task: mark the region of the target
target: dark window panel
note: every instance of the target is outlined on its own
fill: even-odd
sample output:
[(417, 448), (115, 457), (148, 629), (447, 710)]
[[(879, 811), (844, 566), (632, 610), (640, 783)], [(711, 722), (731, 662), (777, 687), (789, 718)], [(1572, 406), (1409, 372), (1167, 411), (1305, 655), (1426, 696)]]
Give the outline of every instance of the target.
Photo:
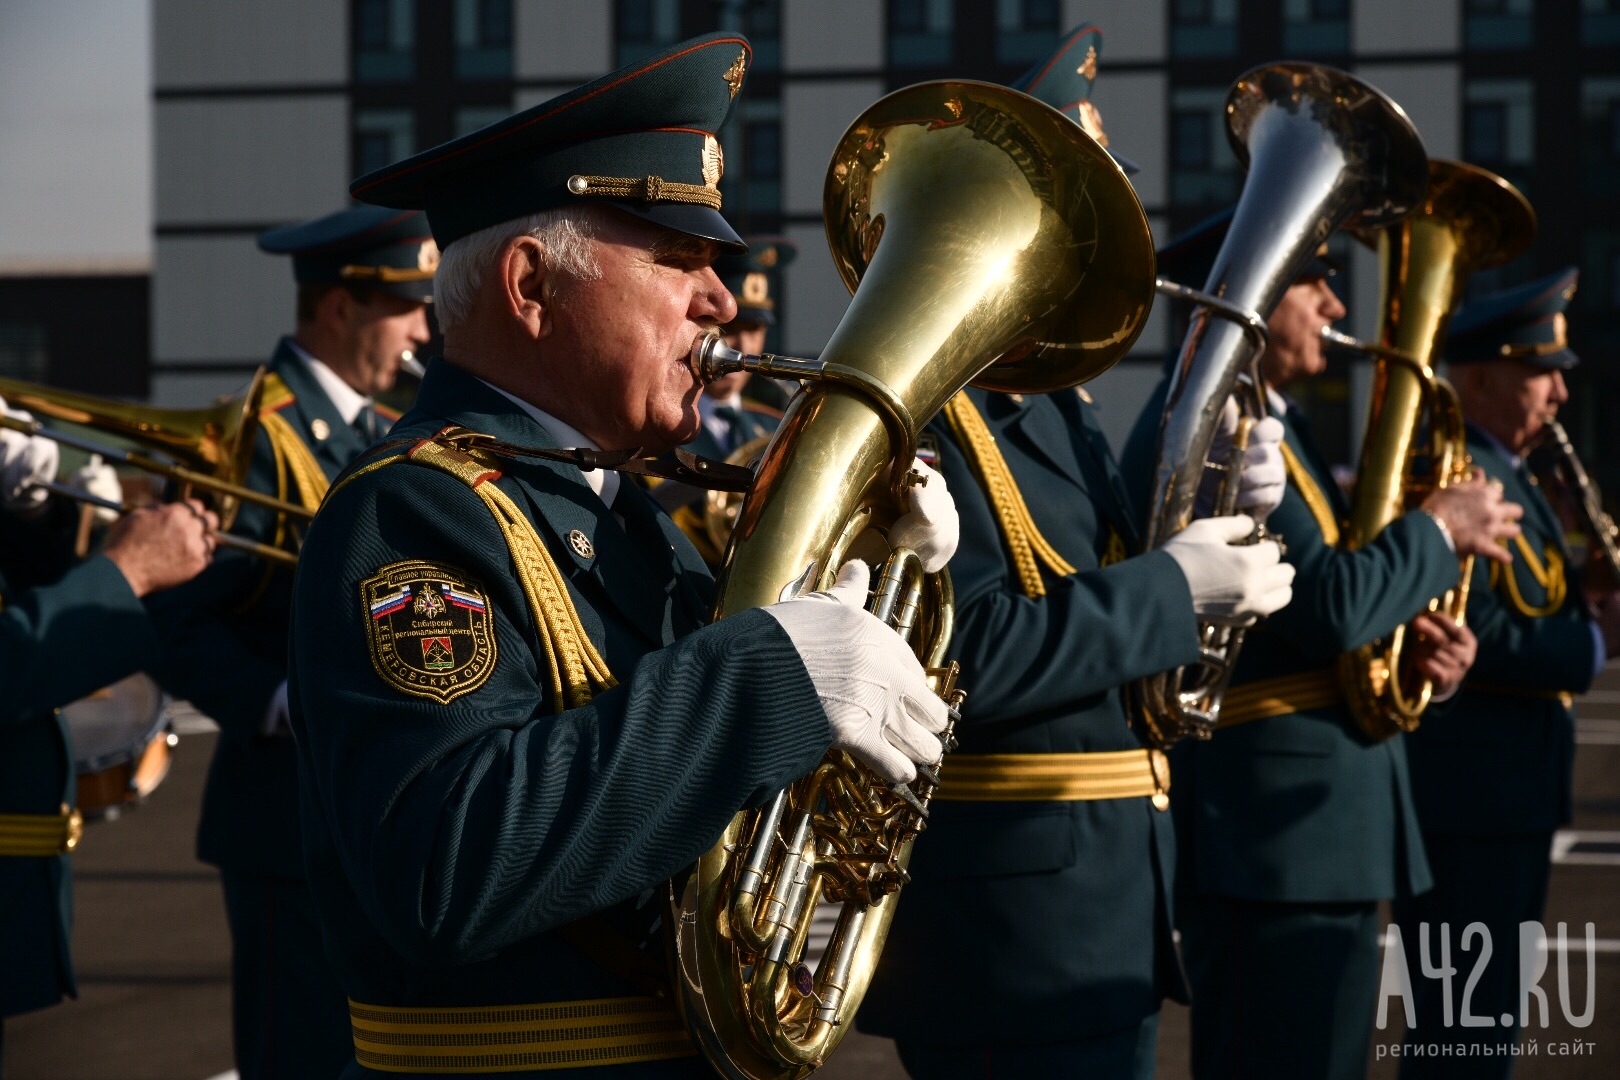
[(354, 32), (353, 77), (359, 83), (387, 83), (408, 81), (416, 76), (416, 0), (357, 0), (353, 9)]
[(1466, 155), (1469, 160), (1488, 165), (1502, 165), (1507, 159), (1507, 109), (1505, 105), (1492, 102), (1467, 105), (1465, 119), (1465, 133)]

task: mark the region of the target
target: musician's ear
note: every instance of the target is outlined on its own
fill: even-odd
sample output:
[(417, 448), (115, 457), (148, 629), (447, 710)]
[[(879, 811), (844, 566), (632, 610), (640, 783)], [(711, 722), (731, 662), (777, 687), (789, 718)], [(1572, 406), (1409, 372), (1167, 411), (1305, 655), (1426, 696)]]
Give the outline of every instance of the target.
[(524, 235), (511, 239), (502, 250), (499, 261), (501, 292), (507, 313), (520, 324), (528, 337), (536, 341), (549, 335), (552, 329), (551, 306), (555, 275), (548, 269), (541, 242), (535, 237)]

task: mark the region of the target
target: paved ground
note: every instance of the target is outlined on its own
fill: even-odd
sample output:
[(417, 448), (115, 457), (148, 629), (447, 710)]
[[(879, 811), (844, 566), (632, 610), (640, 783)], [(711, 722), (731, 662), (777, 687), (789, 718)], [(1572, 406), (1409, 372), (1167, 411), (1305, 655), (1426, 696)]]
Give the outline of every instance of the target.
[[(75, 862), (77, 893), (75, 942), (81, 990), (79, 1001), (12, 1020), (6, 1026), (9, 1080), (209, 1080), (230, 1069), (228, 939), (217, 874), (193, 859), (193, 840), (202, 782), (214, 735), (184, 736), (170, 778), (147, 805), (117, 821), (90, 828)], [(1521, 1058), (1518, 1080), (1609, 1080), (1620, 1073), (1620, 872), (1620, 667), (1614, 667), (1580, 708), (1582, 722), (1577, 760), (1575, 832), (1561, 839), (1561, 861), (1553, 870), (1548, 923), (1568, 922), (1574, 935), (1592, 921), (1606, 950), (1598, 955), (1594, 1019), (1590, 1027), (1574, 1030), (1559, 1015), (1556, 964), (1542, 981), (1552, 1003), (1553, 1027), (1531, 1032), (1544, 1049), (1537, 1057)], [(820, 1075), (830, 1080), (885, 1080), (904, 1076), (888, 1041), (852, 1036)], [(1166, 1011), (1158, 1049), (1161, 1080), (1182, 1080), (1187, 1074), (1186, 1015), (1174, 1005)], [(1545, 1056), (1545, 1044), (1578, 1039), (1597, 1044), (1595, 1052), (1581, 1057)], [(1585, 967), (1578, 959), (1571, 967), (1572, 1006), (1583, 1006)], [(1370, 1075), (1378, 1080), (1395, 1077), (1394, 1063), (1376, 1061)], [(1399, 1042), (1399, 1031), (1375, 1032), (1374, 1044)]]

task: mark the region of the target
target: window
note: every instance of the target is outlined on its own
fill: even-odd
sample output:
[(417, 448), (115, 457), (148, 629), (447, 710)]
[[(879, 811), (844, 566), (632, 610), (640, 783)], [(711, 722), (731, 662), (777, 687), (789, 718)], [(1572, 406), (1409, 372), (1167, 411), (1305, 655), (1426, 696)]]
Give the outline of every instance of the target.
[[(753, 72), (775, 71), (780, 69), (781, 0), (744, 0), (741, 13), (742, 30), (749, 39), (753, 49)], [(728, 5), (722, 8), (722, 29), (736, 29), (726, 24), (735, 21), (727, 18), (732, 9)]]
[(1059, 0), (996, 0), (997, 41), (996, 54), (998, 63), (1023, 66), (1036, 63), (1048, 57), (1056, 47), (1061, 14)]
[(1581, 163), (1585, 190), (1590, 196), (1605, 197), (1612, 193), (1616, 168), (1620, 168), (1620, 77), (1588, 78), (1582, 84), (1581, 126), (1582, 130)]
[(919, 67), (951, 64), (954, 54), (953, 42), (954, 20), (951, 0), (889, 0), (889, 58), (891, 64), (901, 67)]
[(1466, 117), (1466, 141), (1469, 159), (1480, 162), (1499, 165), (1505, 162), (1507, 155), (1507, 110), (1504, 104), (1497, 102), (1484, 102), (1468, 106)]
[(395, 82), (409, 80), (415, 76), (415, 0), (357, 0), (354, 6), (354, 77), (357, 82)]
[(1174, 0), (1172, 9), (1171, 50), (1174, 56), (1183, 58), (1229, 56), (1236, 53), (1238, 36), (1237, 16), (1238, 0)]
[(415, 124), (413, 112), (407, 109), (359, 109), (354, 112), (353, 133), (353, 157), (356, 175), (361, 175), (384, 167), (411, 155), (415, 150)]
[(1507, 79), (1503, 80), (1477, 80), (1469, 83), (1465, 92), (1464, 130), (1465, 152), (1467, 159), (1501, 172), (1518, 183), (1513, 173), (1527, 174), (1534, 157), (1533, 87), (1527, 79)]
[(1283, 33), (1284, 53), (1305, 56), (1343, 54), (1349, 52), (1349, 33), (1348, 0), (1285, 0)]
[(781, 211), (781, 184), (784, 168), (780, 100), (770, 98), (746, 99), (741, 99), (720, 138), (726, 153), (726, 167), (721, 186), (728, 218), (745, 231), (776, 227), (772, 218)]
[(509, 79), (512, 74), (512, 0), (456, 0), (454, 9), (455, 31), (455, 73), (458, 79), (469, 80)]
[(1465, 44), (1470, 48), (1501, 50), (1528, 49), (1532, 44), (1533, 0), (1465, 0), (1464, 16)]
[(1171, 200), (1174, 207), (1208, 211), (1223, 207), (1236, 199), (1242, 185), (1243, 175), (1229, 146), (1225, 118), (1226, 87), (1174, 89), (1171, 101)]
[(680, 40), (680, 0), (615, 0), (617, 66), (625, 66), (652, 55)]
[(1581, 38), (1584, 45), (1591, 46), (1600, 46), (1620, 44), (1620, 0), (1582, 0), (1581, 27)]

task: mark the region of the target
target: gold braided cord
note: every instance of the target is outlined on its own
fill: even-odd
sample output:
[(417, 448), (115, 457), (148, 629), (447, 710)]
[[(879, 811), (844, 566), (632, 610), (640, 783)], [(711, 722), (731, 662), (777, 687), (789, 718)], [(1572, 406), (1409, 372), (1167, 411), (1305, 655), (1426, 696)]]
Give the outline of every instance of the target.
[(722, 195), (717, 189), (699, 185), (668, 181), (654, 175), (637, 178), (585, 175), (574, 175), (568, 180), (568, 189), (573, 195), (629, 199), (650, 202), (674, 202), (701, 205), (717, 210), (722, 206)]
[(1513, 540), (1522, 560), (1534, 579), (1545, 591), (1547, 598), (1545, 605), (1539, 606), (1528, 603), (1523, 596), (1511, 567), (1505, 569), (1499, 564), (1492, 562), (1490, 573), (1492, 586), (1503, 592), (1511, 606), (1521, 614), (1530, 618), (1541, 618), (1553, 614), (1562, 607), (1567, 596), (1567, 582), (1563, 557), (1551, 544), (1546, 549), (1545, 566), (1522, 534)]
[(944, 406), (943, 413), (989, 500), (996, 516), (1026, 596), (1037, 599), (1047, 593), (1041, 574), (1041, 564), (1058, 577), (1075, 573), (1075, 567), (1066, 561), (1044, 537), (1036, 526), (1008, 465), (985, 421), (966, 393), (959, 393)]
[(1319, 527), (1328, 546), (1337, 546), (1340, 538), (1340, 530), (1329, 499), (1319, 486), (1309, 471), (1301, 462), (1290, 446), (1285, 441), (1279, 443), (1288, 477), (1302, 496)]
[(500, 473), (491, 461), (432, 440), (420, 443), (405, 456), (408, 461), (445, 471), (468, 485), (487, 506), (504, 538), (532, 612), (546, 661), (556, 712), (588, 704), (595, 694), (615, 686), (616, 681), (590, 639), (567, 592), (565, 580), (533, 525), (512, 500), (492, 482)]
[(270, 439), (277, 461), (278, 476), (284, 467), (293, 477), (300, 503), (310, 511), (317, 510), (329, 487), (329, 481), (312, 453), (289, 422), (277, 412), (265, 411), (260, 414), (260, 422)]

